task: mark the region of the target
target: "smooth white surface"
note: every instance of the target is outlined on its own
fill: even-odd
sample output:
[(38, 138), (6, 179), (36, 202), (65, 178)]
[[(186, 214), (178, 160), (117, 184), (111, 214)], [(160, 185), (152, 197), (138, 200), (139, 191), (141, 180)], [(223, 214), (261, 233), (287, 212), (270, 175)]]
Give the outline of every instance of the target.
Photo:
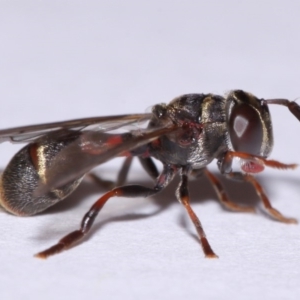
[[(292, 100), (300, 96), (300, 4), (296, 1), (174, 1), (0, 1), (0, 93), (1, 109), (0, 128), (90, 116), (142, 112), (155, 103), (166, 102), (183, 93), (200, 92), (222, 93), (235, 88), (244, 89), (264, 98), (286, 97)], [(256, 215), (232, 213), (222, 210), (206, 180), (190, 182), (194, 208), (202, 222), (211, 245), (220, 258), (216, 260), (205, 259), (196, 238), (194, 229), (174, 195), (176, 182), (160, 195), (151, 199), (114, 199), (103, 209), (88, 240), (71, 250), (44, 261), (32, 258), (33, 254), (53, 244), (65, 234), (77, 228), (83, 215), (90, 206), (104, 191), (87, 180), (69, 199), (45, 213), (32, 218), (19, 218), (0, 212), (1, 237), (0, 244), (0, 299), (228, 299), (300, 299), (300, 227), (271, 221), (260, 209)], [(275, 207), (287, 215), (300, 219), (300, 171), (267, 170), (259, 177)], [(299, 162), (299, 123), (285, 108), (271, 107), (275, 136), (275, 147), (271, 158), (287, 162)], [(223, 181), (229, 193), (238, 203), (260, 205), (252, 189), (247, 185)], [(0, 147), (2, 169), (19, 146), (4, 144)], [(128, 181), (152, 184), (139, 166), (135, 165)], [(98, 168), (102, 175), (114, 179), (120, 160)]]

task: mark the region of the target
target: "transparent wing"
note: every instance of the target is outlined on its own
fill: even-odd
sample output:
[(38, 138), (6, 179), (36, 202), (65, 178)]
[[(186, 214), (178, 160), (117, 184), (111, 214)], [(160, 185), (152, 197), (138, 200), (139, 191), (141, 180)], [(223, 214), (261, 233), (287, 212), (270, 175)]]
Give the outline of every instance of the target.
[(109, 131), (123, 127), (137, 122), (149, 120), (153, 114), (132, 114), (130, 115), (107, 116), (105, 117), (95, 117), (58, 122), (18, 127), (0, 130), (0, 143), (2, 142), (9, 141), (15, 143), (28, 143), (33, 141), (46, 134), (63, 129), (78, 130), (78, 131), (85, 130), (101, 131), (104, 132)]
[(86, 131), (81, 133), (80, 137), (59, 152), (52, 162), (50, 167), (46, 169), (44, 178), (40, 182), (33, 196), (40, 196), (79, 178), (96, 166), (109, 160), (117, 156), (126, 155), (126, 152), (139, 148), (163, 135), (173, 132), (178, 128), (174, 125), (170, 124), (164, 128), (142, 129), (122, 134), (109, 134), (102, 132)]

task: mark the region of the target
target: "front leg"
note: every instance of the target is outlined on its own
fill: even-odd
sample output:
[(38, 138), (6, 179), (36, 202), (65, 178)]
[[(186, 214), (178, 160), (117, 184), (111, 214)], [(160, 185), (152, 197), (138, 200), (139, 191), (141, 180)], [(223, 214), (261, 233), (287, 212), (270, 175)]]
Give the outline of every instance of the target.
[(278, 169), (295, 169), (297, 166), (297, 164), (285, 164), (275, 160), (269, 160), (263, 157), (250, 154), (243, 152), (227, 151), (219, 158), (217, 164), (221, 174), (227, 174), (232, 172), (232, 168), (233, 158), (237, 158), (241, 159), (241, 166), (242, 170), (246, 173), (258, 173), (263, 171), (265, 166)]
[(259, 183), (252, 175), (248, 174), (244, 174), (240, 172), (232, 172), (226, 175), (227, 178), (241, 181), (245, 181), (251, 183), (255, 190), (257, 194), (260, 198), (262, 202), (264, 207), (270, 216), (277, 220), (278, 221), (289, 224), (296, 224), (299, 222), (295, 219), (286, 217), (280, 213), (277, 209), (273, 208), (270, 201), (264, 191), (262, 187)]
[(255, 209), (252, 207), (241, 206), (231, 201), (227, 195), (224, 188), (221, 183), (216, 176), (214, 176), (206, 167), (204, 171), (204, 172), (206, 176), (210, 181), (217, 194), (218, 198), (222, 205), (223, 205), (228, 209), (232, 211), (241, 212), (250, 212), (254, 213)]
[[(233, 180), (244, 181), (248, 182), (252, 184), (257, 194), (260, 198), (268, 214), (278, 221), (290, 224), (294, 224), (298, 223), (296, 219), (292, 218), (288, 218), (282, 215), (279, 211), (272, 207), (272, 206), (262, 187), (254, 177), (250, 173), (258, 173), (258, 170), (262, 171), (265, 166), (282, 169), (293, 169), (298, 165), (294, 164), (284, 164), (274, 160), (268, 160), (262, 157), (240, 152), (227, 151), (218, 161), (218, 165), (220, 172), (228, 178)], [(232, 171), (232, 162), (234, 157), (241, 158), (241, 165), (242, 169), (245, 173)]]

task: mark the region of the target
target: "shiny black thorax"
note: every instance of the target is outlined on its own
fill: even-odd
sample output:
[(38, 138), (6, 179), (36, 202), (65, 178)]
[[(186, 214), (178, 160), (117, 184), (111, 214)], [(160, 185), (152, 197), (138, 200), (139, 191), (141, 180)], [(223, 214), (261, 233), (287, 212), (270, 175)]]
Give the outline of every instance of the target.
[(180, 129), (171, 134), (160, 137), (158, 140), (150, 144), (150, 155), (161, 161), (165, 164), (170, 164), (178, 166), (189, 166), (194, 169), (198, 169), (204, 167), (208, 164), (222, 152), (227, 149), (226, 138), (227, 140), (226, 117), (225, 111), (226, 103), (226, 99), (218, 95), (206, 94), (188, 94), (176, 98), (168, 104), (160, 104), (153, 107), (153, 117), (149, 124), (149, 128), (163, 126), (167, 126), (173, 123)]

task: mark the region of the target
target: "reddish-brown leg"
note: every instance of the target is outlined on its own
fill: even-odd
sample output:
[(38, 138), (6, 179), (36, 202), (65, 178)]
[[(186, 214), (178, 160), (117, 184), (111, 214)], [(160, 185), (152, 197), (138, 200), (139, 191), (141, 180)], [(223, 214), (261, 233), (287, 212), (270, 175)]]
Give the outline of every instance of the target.
[(197, 231), (200, 242), (204, 253), (206, 258), (218, 258), (218, 257), (213, 251), (206, 237), (206, 235), (199, 219), (194, 212), (190, 205), (189, 195), (188, 188), (188, 178), (186, 174), (181, 174), (181, 181), (179, 186), (176, 192), (176, 195), (178, 199), (184, 206)]
[(232, 179), (243, 180), (248, 182), (252, 184), (257, 194), (260, 198), (266, 210), (269, 214), (271, 216), (275, 219), (281, 222), (283, 222), (289, 224), (297, 224), (298, 222), (296, 219), (283, 216), (277, 209), (273, 208), (261, 185), (258, 182), (252, 175), (248, 174), (244, 174), (236, 172), (233, 172), (226, 175), (226, 176)]
[(98, 199), (90, 209), (85, 215), (82, 220), (81, 224), (80, 229), (72, 232), (61, 239), (58, 243), (46, 250), (39, 253), (34, 256), (45, 259), (50, 256), (61, 252), (71, 247), (82, 239), (89, 231), (98, 214), (106, 202), (112, 197), (147, 197), (155, 194), (159, 192), (168, 185), (175, 175), (176, 169), (169, 166), (165, 166), (161, 174), (158, 178), (154, 188), (150, 188), (139, 185), (131, 185), (114, 188), (114, 189), (108, 192)]
[(232, 202), (228, 197), (221, 183), (216, 176), (215, 176), (207, 169), (205, 169), (204, 172), (206, 176), (207, 176), (215, 190), (218, 196), (219, 200), (224, 206), (230, 210), (234, 211), (243, 212), (255, 212), (255, 208), (251, 207), (246, 207), (238, 205), (237, 204)]
[(297, 167), (297, 164), (285, 164), (275, 160), (269, 160), (259, 156), (257, 156), (242, 152), (238, 152), (228, 151), (224, 156), (220, 162), (218, 162), (221, 173), (230, 173), (231, 171), (231, 167), (233, 159), (234, 158), (240, 158), (245, 160), (252, 161), (260, 165), (267, 166), (272, 168), (283, 169), (293, 169)]

